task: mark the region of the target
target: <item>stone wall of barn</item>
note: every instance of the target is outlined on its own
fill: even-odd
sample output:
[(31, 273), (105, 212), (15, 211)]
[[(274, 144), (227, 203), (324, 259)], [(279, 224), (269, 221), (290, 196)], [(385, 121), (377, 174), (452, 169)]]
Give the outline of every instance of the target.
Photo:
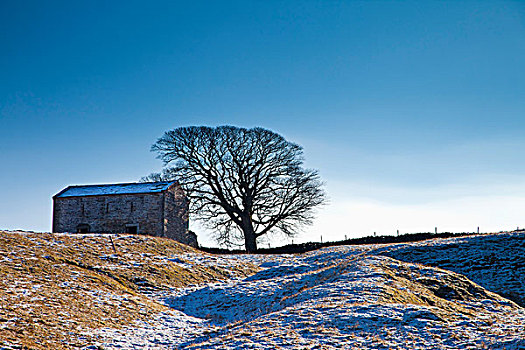
[(189, 226), (188, 200), (180, 186), (171, 186), (168, 190), (164, 192), (164, 232), (165, 236), (195, 247), (197, 246), (197, 240), (196, 235), (188, 230)]
[(152, 193), (150, 194), (138, 194), (116, 195), (73, 197), (54, 198), (54, 205), (53, 232), (78, 232), (78, 228), (84, 225), (89, 225), (89, 232), (104, 233), (126, 233), (129, 226), (138, 226), (137, 233), (163, 236), (163, 193)]

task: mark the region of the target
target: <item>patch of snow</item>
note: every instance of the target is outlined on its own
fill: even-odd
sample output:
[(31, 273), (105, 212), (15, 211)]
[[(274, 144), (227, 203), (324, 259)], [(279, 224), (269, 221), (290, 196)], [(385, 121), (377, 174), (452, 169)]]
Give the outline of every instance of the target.
[[(419, 302), (395, 302), (396, 293), (404, 293), (414, 300), (423, 296), (392, 277), (389, 271), (403, 271), (407, 282), (424, 289), (424, 281), (458, 281), (483, 291), (462, 276), (439, 268), (445, 259), (450, 260), (450, 271), (456, 261), (462, 262), (456, 272), (463, 272), (473, 280), (487, 287), (495, 287), (498, 273), (489, 264), (481, 264), (482, 269), (473, 268), (479, 256), (489, 253), (496, 246), (510, 248), (505, 239), (515, 236), (499, 236), (495, 241), (472, 238), (428, 241), (409, 244), (330, 247), (300, 255), (247, 255), (217, 256), (202, 254), (185, 254), (167, 260), (182, 264), (231, 266), (245, 262), (256, 263), (262, 270), (248, 278), (227, 280), (194, 287), (155, 292), (150, 296), (173, 309), (169, 312), (161, 314), (147, 323), (138, 323), (122, 330), (104, 329), (95, 331), (106, 339), (100, 345), (107, 349), (177, 349), (181, 348), (202, 349), (273, 349), (277, 348), (302, 349), (333, 349), (348, 348), (379, 349), (525, 349), (525, 309), (490, 292), (474, 294), (464, 300), (454, 299), (454, 295), (448, 296), (446, 284), (439, 291), (442, 306)], [(511, 276), (502, 280), (505, 285), (520, 289), (520, 278), (517, 283), (509, 268), (502, 269), (502, 275)], [(518, 271), (523, 260), (497, 247), (504, 261), (517, 262)], [(394, 292), (392, 302), (384, 296)]]

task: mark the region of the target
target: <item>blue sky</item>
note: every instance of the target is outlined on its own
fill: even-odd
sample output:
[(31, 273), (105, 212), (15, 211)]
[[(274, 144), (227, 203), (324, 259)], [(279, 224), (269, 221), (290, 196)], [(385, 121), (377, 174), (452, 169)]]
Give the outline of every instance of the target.
[[(261, 126), (275, 131), (304, 146), (307, 166), (317, 168), (326, 182), (331, 204), (320, 211), (318, 221), (296, 240), (333, 239), (379, 233), (430, 231), (436, 226), (444, 230), (500, 230), (525, 225), (525, 41), (525, 3), (498, 1), (432, 2), (280, 1), (53, 2), (1, 1), (0, 12), (0, 228), (49, 231), (51, 223), (51, 196), (67, 185), (134, 181), (162, 167), (148, 148), (166, 130), (185, 125), (216, 125)], [(285, 242), (274, 236), (271, 243)], [(202, 241), (212, 242), (202, 233)]]

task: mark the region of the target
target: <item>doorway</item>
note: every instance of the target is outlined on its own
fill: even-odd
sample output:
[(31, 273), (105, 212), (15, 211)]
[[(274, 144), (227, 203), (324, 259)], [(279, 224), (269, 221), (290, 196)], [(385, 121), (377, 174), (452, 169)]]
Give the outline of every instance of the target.
[(127, 224), (126, 227), (126, 233), (131, 234), (138, 234), (138, 224)]
[(77, 225), (77, 233), (89, 233), (90, 229), (90, 225), (88, 224), (83, 224), (85, 223)]

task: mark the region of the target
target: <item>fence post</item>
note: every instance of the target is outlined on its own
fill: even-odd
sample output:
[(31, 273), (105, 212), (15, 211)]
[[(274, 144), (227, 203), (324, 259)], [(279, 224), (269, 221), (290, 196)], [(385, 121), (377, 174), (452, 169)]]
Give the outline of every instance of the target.
[(116, 248), (113, 240), (112, 235), (109, 235), (109, 236), (112, 246), (114, 253), (117, 254)]

